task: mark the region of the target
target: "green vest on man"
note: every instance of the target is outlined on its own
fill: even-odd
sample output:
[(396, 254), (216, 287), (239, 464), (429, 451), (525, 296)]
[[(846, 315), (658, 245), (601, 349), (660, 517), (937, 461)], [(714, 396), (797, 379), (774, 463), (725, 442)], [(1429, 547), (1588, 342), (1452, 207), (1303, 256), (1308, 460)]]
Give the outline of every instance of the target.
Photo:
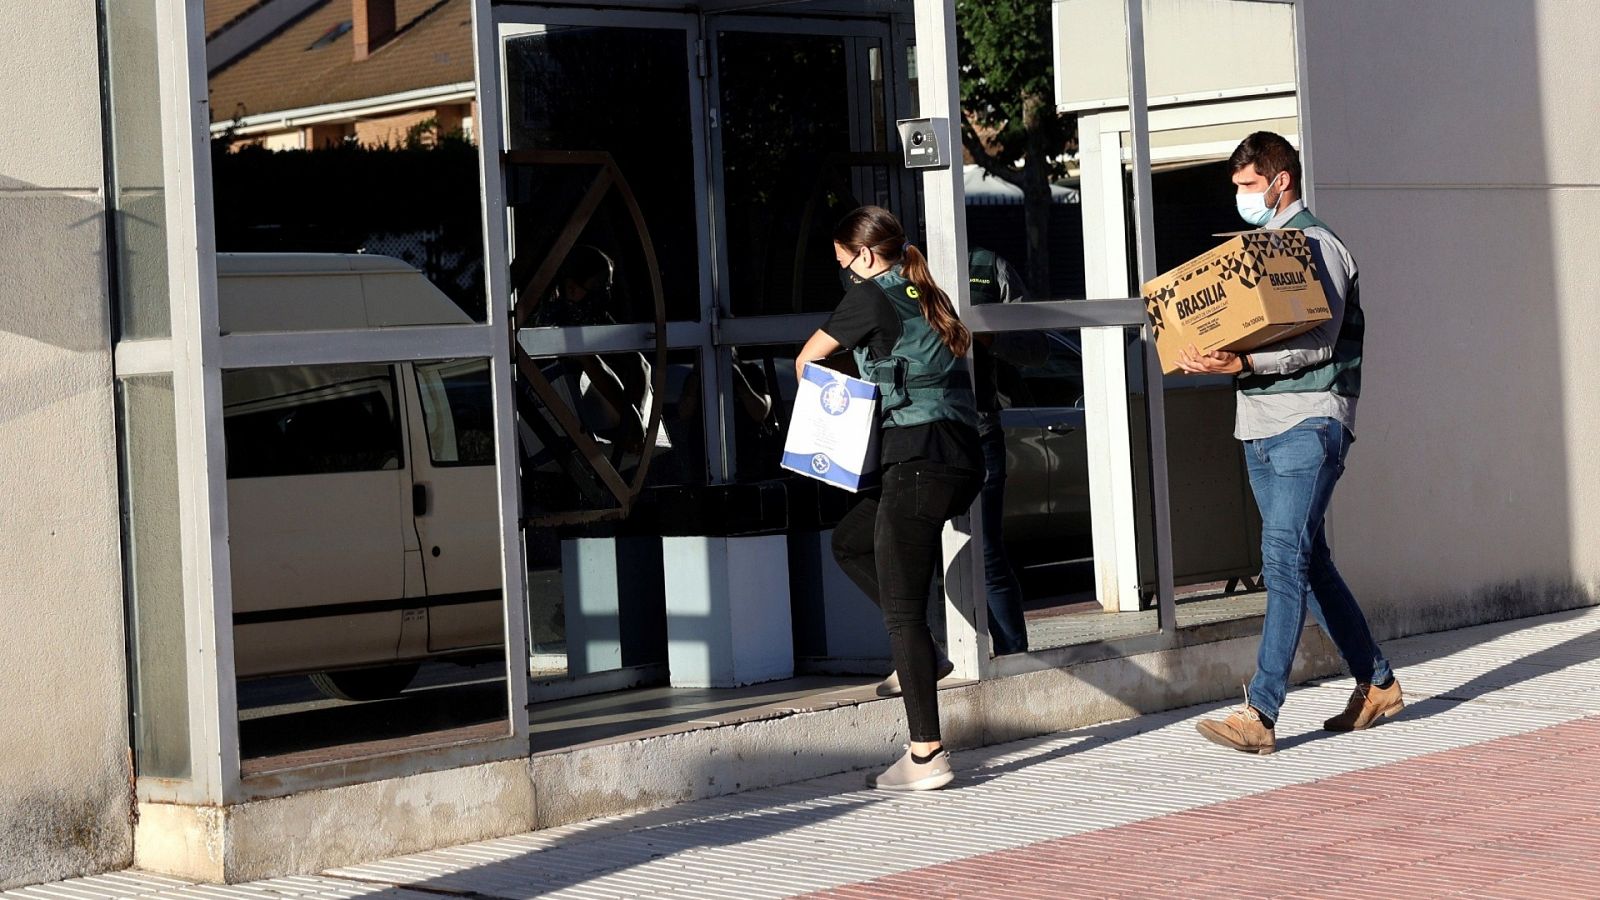
[[(1239, 380), (1239, 391), (1253, 395), (1292, 393), (1330, 392), (1350, 397), (1360, 397), (1364, 328), (1364, 316), (1360, 305), (1359, 272), (1351, 277), (1347, 294), (1344, 298), (1343, 318), (1331, 357), (1324, 362), (1286, 375), (1249, 374)], [(1285, 228), (1304, 229), (1315, 227), (1334, 233), (1308, 210), (1302, 210), (1285, 223)]]

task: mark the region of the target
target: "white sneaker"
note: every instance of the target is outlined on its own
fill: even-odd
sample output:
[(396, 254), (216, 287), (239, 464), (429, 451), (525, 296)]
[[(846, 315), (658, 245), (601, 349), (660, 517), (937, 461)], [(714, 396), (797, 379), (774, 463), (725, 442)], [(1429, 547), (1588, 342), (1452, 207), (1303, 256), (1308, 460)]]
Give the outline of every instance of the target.
[(908, 747), (902, 757), (882, 773), (867, 777), (867, 786), (877, 789), (902, 792), (936, 790), (949, 784), (954, 778), (947, 751), (941, 747), (928, 761), (919, 763), (915, 760), (912, 752)]
[[(897, 671), (894, 671), (876, 686), (875, 692), (878, 697), (886, 698), (898, 696), (902, 693), (902, 689)], [(942, 680), (950, 675), (954, 668), (953, 662), (946, 658), (941, 657), (936, 664), (936, 682)]]

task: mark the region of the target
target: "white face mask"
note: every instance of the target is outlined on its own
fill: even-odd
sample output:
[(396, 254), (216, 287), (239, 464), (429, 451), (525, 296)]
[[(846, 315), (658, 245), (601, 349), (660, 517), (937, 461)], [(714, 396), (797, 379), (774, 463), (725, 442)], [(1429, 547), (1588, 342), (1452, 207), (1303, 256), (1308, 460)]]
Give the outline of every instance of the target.
[(1276, 213), (1275, 206), (1282, 196), (1281, 190), (1272, 204), (1268, 205), (1266, 192), (1246, 193), (1240, 193), (1236, 195), (1236, 208), (1242, 219), (1253, 226), (1258, 227), (1265, 226), (1273, 217)]
[(1254, 193), (1241, 193), (1236, 195), (1236, 207), (1241, 218), (1252, 226), (1259, 227), (1264, 226), (1273, 217), (1273, 212), (1266, 204), (1264, 191)]

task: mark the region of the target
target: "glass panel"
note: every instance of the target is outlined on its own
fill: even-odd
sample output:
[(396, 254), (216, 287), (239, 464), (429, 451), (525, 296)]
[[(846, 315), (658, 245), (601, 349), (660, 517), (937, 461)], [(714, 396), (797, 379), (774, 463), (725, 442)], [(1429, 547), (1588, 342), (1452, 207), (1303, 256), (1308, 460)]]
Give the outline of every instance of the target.
[(424, 420), (427, 430), (430, 456), (434, 465), (493, 465), (495, 460), (494, 419), (488, 360), (470, 360), (462, 362), (418, 364), (415, 368)]
[[(389, 29), (375, 16), (356, 26), (348, 3), (321, 3), (282, 27), (266, 28), (260, 18), (275, 14), (258, 6), (213, 0), (206, 2), (215, 225), (223, 332), (290, 331), (464, 323), (485, 320), (480, 169), (476, 138), (473, 38), (470, 17), (448, 4), (400, 1)], [(255, 282), (272, 274), (275, 294)]]
[[(524, 382), (521, 396), (523, 500), (526, 527), (531, 670), (537, 683), (574, 679), (622, 670), (639, 670), (643, 679), (652, 677), (645, 668), (665, 666), (666, 656), (661, 534), (684, 532), (688, 522), (674, 521), (661, 500), (707, 481), (701, 367), (697, 350), (670, 351), (660, 395), (618, 382), (629, 408), (618, 415), (591, 379), (630, 370), (644, 377), (653, 369), (640, 353), (540, 358), (535, 361), (562, 408), (556, 408)], [(630, 421), (642, 435), (652, 396), (660, 403), (661, 419), (641, 494), (633, 494), (640, 458), (635, 436), (622, 429)], [(596, 474), (595, 453), (615, 472), (615, 483)], [(573, 420), (583, 425), (575, 439), (568, 425)]]
[(1133, 296), (1136, 276), (1131, 237), (1131, 191), (1126, 159), (1117, 137), (1127, 126), (1126, 31), (1123, 0), (1078, 0), (1054, 3), (1054, 32), (1050, 4), (1027, 6), (1031, 27), (1021, 27), (1014, 19), (995, 16), (985, 4), (958, 4), (957, 17), (965, 158), (964, 184), (969, 248), (990, 250), (1014, 266), (1027, 299), (1103, 299)]
[(239, 687), (241, 760), (246, 775), (357, 753), (425, 746), (449, 739), (497, 737), (507, 731), (499, 494), (487, 360), (447, 360), (414, 363), (295, 366), (224, 371), (222, 375), (235, 655)]
[[(518, 321), (526, 327), (563, 327), (650, 323), (662, 318), (691, 319), (697, 317), (698, 293), (689, 285), (668, 283), (669, 276), (680, 281), (682, 260), (662, 261), (662, 235), (634, 218), (625, 195), (612, 188), (603, 197), (591, 216), (584, 222), (585, 196), (605, 172), (602, 165), (569, 160), (507, 166), (507, 192), (514, 232), (511, 269)], [(657, 296), (646, 238), (654, 245), (663, 293)], [(665, 241), (673, 253), (686, 249), (676, 237)], [(573, 228), (571, 249), (563, 249), (563, 233)]]
[(899, 167), (899, 156), (887, 149), (883, 111), (886, 101), (877, 40), (841, 36), (718, 31), (716, 43), (721, 147), (728, 256), (728, 303), (733, 316), (831, 311), (840, 296), (838, 268), (831, 250), (832, 228), (844, 214), (863, 204), (892, 205), (891, 181)]
[[(1297, 79), (1293, 3), (1263, 3), (1253, 0), (1143, 0), (1147, 91), (1151, 108), (1200, 99), (1212, 103), (1223, 97), (1285, 91), (1293, 93)], [(1249, 36), (1249, 52), (1223, 53), (1193, 53), (1193, 48), (1237, 45), (1242, 36)]]
[(264, 478), (403, 469), (401, 417), (390, 365), (352, 365), (238, 370), (224, 376), (227, 473), (229, 479)]
[(112, 197), (119, 337), (126, 339), (158, 338), (170, 335), (162, 150), (161, 103), (158, 80), (155, 0), (133, 0), (129, 2), (102, 2), (107, 60), (106, 85), (112, 161)]
[[(796, 384), (794, 360), (798, 354), (801, 343), (735, 347), (730, 349), (733, 389), (731, 441), (733, 450), (735, 479), (747, 482), (789, 476), (781, 468), (782, 453), (795, 396)], [(845, 361), (841, 358), (833, 361), (836, 365)]]
[[(1138, 577), (1139, 551), (1149, 546), (1138, 525), (1150, 518), (1147, 496), (1135, 493), (1135, 472), (1148, 467), (1147, 441), (1140, 440), (1145, 396), (1138, 328), (1058, 329), (979, 334), (973, 353), (986, 465), (983, 544), (991, 639), (997, 655), (1122, 638), (1160, 630), (1153, 585)], [(998, 17), (981, 4), (957, 5), (958, 47), (967, 159), (965, 179), (969, 280), (966, 295), (972, 305), (1059, 299), (1109, 299), (1134, 296), (1137, 265), (1133, 254), (1130, 161), (1118, 143), (1128, 118), (1126, 27), (1123, 0), (1076, 0), (1027, 8), (1031, 23)]]
[[(970, 247), (994, 251), (1015, 266), (1030, 299), (1112, 299), (1135, 295), (1139, 269), (1133, 254), (1133, 192), (1129, 155), (1119, 139), (1128, 126), (1128, 69), (1124, 0), (1076, 0), (1054, 3), (1054, 30), (1049, 5), (1035, 8), (1034, 29), (1023, 29), (1021, 38), (977, 4), (957, 8), (962, 62), (962, 99), (970, 164), (966, 169), (966, 235)], [(1030, 116), (1023, 98), (1036, 98), (1042, 109)]]
[(184, 779), (190, 775), (188, 676), (177, 477), (174, 394), (170, 375), (132, 377), (118, 381), (118, 401), (122, 438), (124, 541), (128, 591), (133, 698), (134, 750), (139, 775)]
[[(646, 346), (657, 309), (642, 229), (615, 179), (606, 178), (608, 156), (632, 191), (660, 265), (665, 319), (698, 319), (708, 286), (730, 268), (709, 267), (714, 256), (733, 270), (718, 294), (739, 315), (831, 308), (841, 293), (827, 233), (846, 204), (890, 201), (909, 180), (885, 155), (895, 111), (892, 88), (905, 74), (885, 70), (889, 13), (862, 8), (847, 30), (881, 26), (874, 36), (800, 36), (781, 16), (763, 16), (780, 35), (734, 33), (732, 20), (703, 19), (708, 55), (697, 62), (689, 28), (631, 28), (623, 15), (602, 26), (505, 26), (513, 283), (522, 342), (552, 351), (518, 361), (535, 748), (543, 749), (713, 717), (754, 716), (789, 708), (811, 693), (863, 685), (887, 672), (887, 641), (873, 605), (857, 597), (855, 607), (881, 646), (831, 647), (810, 643), (778, 612), (799, 609), (816, 586), (823, 552), (817, 483), (779, 472), (784, 377), (792, 400), (792, 362), (758, 347), (671, 350), (664, 368), (647, 352), (653, 397), (634, 388), (638, 353), (570, 354), (563, 346)], [(703, 573), (682, 562), (725, 557), (743, 567), (744, 605), (771, 604), (747, 624), (764, 634), (730, 646), (728, 588), (714, 566)], [(749, 652), (761, 656), (773, 681), (746, 687), (721, 664)], [(718, 140), (717, 168), (708, 185), (700, 148), (702, 134)], [(707, 460), (724, 460), (734, 483), (716, 483)], [(660, 410), (661, 431), (651, 440), (638, 424)], [(700, 94), (707, 73), (719, 76), (712, 95)], [(713, 252), (706, 202), (718, 218)], [(868, 632), (835, 618), (835, 632)], [(795, 678), (778, 677), (795, 651)], [(771, 280), (756, 296), (740, 285)]]
[[(994, 333), (978, 335), (978, 377), (986, 471), (984, 495), (985, 578), (989, 602), (991, 635), (997, 654), (1116, 639), (1159, 630), (1153, 581), (1133, 581), (1134, 550), (1149, 546), (1146, 524), (1151, 517), (1147, 493), (1127, 494), (1127, 469), (1148, 471), (1147, 442), (1138, 436), (1143, 427), (1143, 355), (1137, 328)], [(1108, 374), (1085, 370), (1085, 358), (1119, 369), (1127, 385), (1121, 408), (1101, 406)], [(1119, 459), (1115, 449), (1118, 435), (1131, 437), (1132, 459), (1125, 443)], [(1117, 547), (1132, 539), (1136, 547)]]
[[(1299, 146), (1293, 9), (1290, 5), (1227, 0), (1187, 0), (1182, 4), (1146, 3), (1146, 62), (1149, 80), (1154, 231), (1158, 268), (1165, 272), (1219, 244), (1217, 234), (1250, 228), (1236, 212), (1228, 158), (1242, 139), (1255, 131), (1273, 131)], [(1252, 495), (1241, 444), (1233, 437), (1238, 398), (1232, 376), (1164, 376), (1174, 573), (1179, 627), (1263, 613), (1266, 601), (1260, 586), (1260, 517)], [(1182, 48), (1236, 40), (1238, 34), (1249, 34), (1258, 51), (1228, 59), (1215, 55), (1198, 60)], [(1154, 567), (1149, 558), (1141, 562), (1147, 578)]]
[[(597, 324), (654, 320), (650, 262), (640, 251), (643, 236), (624, 197), (632, 195), (653, 248), (668, 319), (697, 320), (700, 310), (700, 226), (696, 211), (697, 169), (691, 113), (689, 44), (683, 30), (549, 25), (505, 38), (506, 119), (511, 168), (508, 198), (512, 209), (512, 284), (521, 304), (541, 304), (565, 288), (566, 276), (534, 284), (540, 272), (591, 275), (596, 266), (585, 259), (602, 253), (618, 302), (600, 306), (593, 297), (580, 301), (598, 312), (568, 321), (543, 321), (536, 324)], [(585, 205), (584, 198), (597, 191), (603, 203), (597, 211)], [(606, 170), (621, 181), (596, 182)]]

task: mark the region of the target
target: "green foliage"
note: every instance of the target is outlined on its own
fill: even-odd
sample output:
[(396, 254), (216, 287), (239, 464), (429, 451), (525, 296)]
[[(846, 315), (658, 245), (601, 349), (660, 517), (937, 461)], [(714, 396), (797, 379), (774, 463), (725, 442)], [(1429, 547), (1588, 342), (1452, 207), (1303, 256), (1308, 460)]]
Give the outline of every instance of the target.
[(430, 117), (413, 125), (408, 129), (400, 146), (411, 150), (435, 148), (450, 142), (471, 146), (468, 138), (463, 129), (459, 128), (448, 130), (442, 128), (437, 117)]
[(1031, 138), (1056, 156), (1063, 152), (1074, 135), (1074, 119), (1057, 114), (1054, 109), (1051, 16), (1051, 0), (957, 0), (956, 11), (964, 141), (975, 156), (979, 155), (978, 134), (984, 132), (983, 151), (994, 163), (1007, 168), (1024, 158)]

